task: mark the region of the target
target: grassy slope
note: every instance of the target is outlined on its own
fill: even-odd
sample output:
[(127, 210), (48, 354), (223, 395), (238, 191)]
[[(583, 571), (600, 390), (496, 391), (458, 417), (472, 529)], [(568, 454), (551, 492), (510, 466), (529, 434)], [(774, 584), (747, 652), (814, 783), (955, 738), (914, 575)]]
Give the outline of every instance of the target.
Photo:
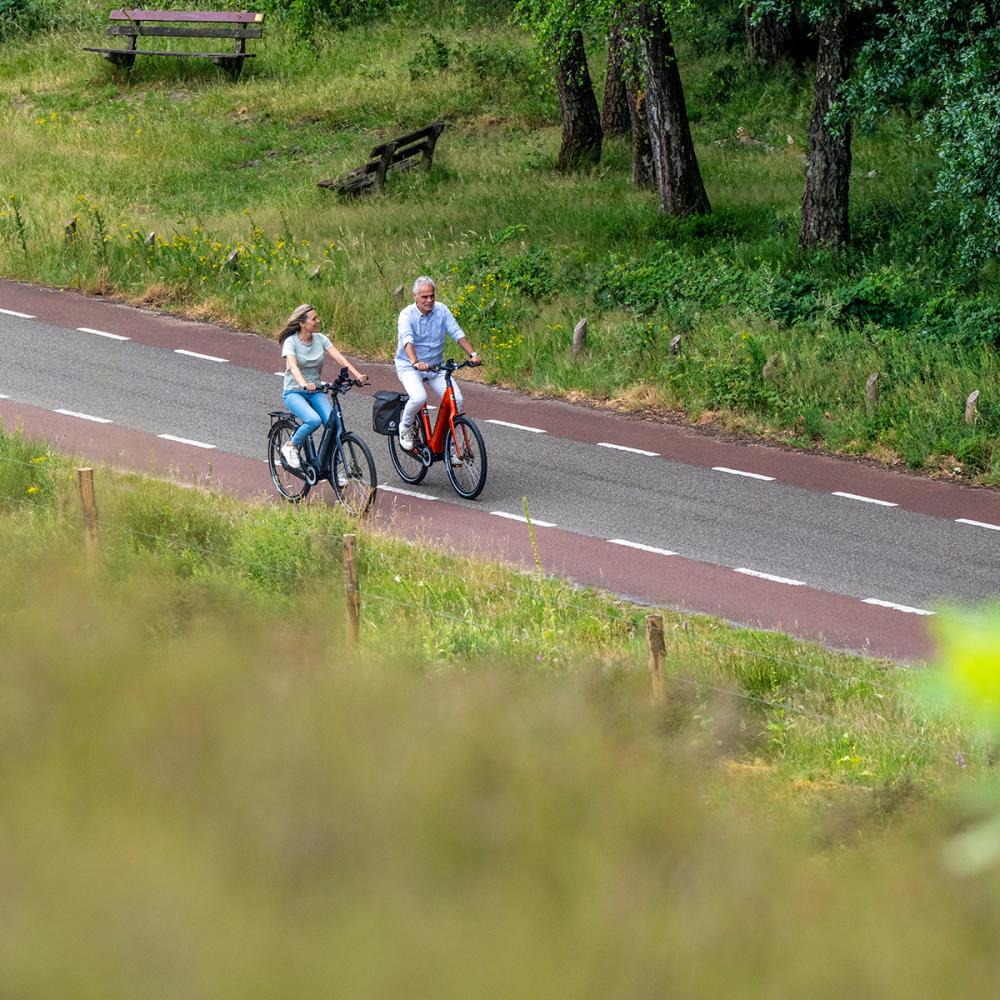
[[(701, 164), (716, 213), (705, 221), (661, 219), (651, 196), (631, 188), (625, 144), (610, 141), (600, 170), (587, 177), (559, 177), (550, 169), (559, 134), (550, 77), (523, 37), (507, 28), (435, 28), (449, 60), (408, 20), (329, 34), (313, 49), (273, 29), (238, 87), (207, 66), (141, 61), (129, 83), (78, 49), (94, 35), (70, 32), (3, 46), (0, 58), (0, 121), (8, 138), (0, 178), (0, 266), (9, 275), (106, 291), (263, 331), (273, 331), (296, 302), (314, 300), (344, 347), (381, 358), (392, 350), (392, 288), (427, 270), (443, 277), (443, 292), (488, 358), (487, 378), (553, 393), (579, 393), (628, 408), (677, 409), (731, 426), (774, 433), (796, 446), (826, 445), (995, 483), (1000, 475), (1000, 365), (991, 340), (998, 315), (991, 277), (966, 275), (955, 266), (951, 232), (926, 214), (933, 163), (900, 120), (856, 139), (853, 207), (858, 247), (844, 258), (800, 257), (795, 249), (809, 88), (796, 74), (757, 79), (723, 52), (684, 60)], [(434, 173), (398, 178), (386, 197), (342, 203), (314, 183), (362, 161), (377, 138), (436, 119), (448, 120)], [(590, 353), (575, 361), (568, 352), (571, 327), (585, 313), (590, 319)], [(882, 402), (869, 414), (864, 405), (864, 381), (872, 370), (882, 372)], [(965, 397), (975, 387), (983, 393), (979, 426), (963, 423)], [(683, 355), (671, 358), (666, 346), (677, 331), (685, 335)], [(233, 246), (242, 250), (238, 274), (222, 264)], [(63, 243), (62, 225), (77, 216), (77, 241)], [(737, 126), (768, 147), (737, 142)], [(160, 235), (156, 250), (143, 245), (149, 230)], [(767, 359), (777, 358), (772, 378), (761, 376)]]

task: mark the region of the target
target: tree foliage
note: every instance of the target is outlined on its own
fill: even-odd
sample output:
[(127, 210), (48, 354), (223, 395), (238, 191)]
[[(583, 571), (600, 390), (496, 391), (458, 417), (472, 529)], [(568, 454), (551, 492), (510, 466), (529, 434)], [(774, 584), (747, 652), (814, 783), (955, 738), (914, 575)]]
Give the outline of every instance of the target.
[(1000, 252), (1000, 97), (1000, 4), (981, 0), (908, 0), (880, 13), (880, 32), (864, 47), (850, 101), (858, 114), (869, 118), (901, 104), (919, 122), (919, 137), (937, 145), (941, 165), (936, 184), (937, 206), (956, 210), (964, 236), (965, 255), (969, 263), (978, 263)]

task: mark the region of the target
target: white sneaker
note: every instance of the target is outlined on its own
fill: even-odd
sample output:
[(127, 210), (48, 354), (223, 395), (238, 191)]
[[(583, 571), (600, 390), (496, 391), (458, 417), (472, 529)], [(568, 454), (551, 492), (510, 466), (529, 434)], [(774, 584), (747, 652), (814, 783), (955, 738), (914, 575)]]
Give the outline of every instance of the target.
[(289, 441), (282, 445), (280, 451), (288, 467), (292, 469), (301, 469), (301, 462), (297, 448)]
[(346, 487), (350, 481), (350, 479), (346, 471), (342, 469), (340, 469), (337, 474), (337, 483), (339, 487)]
[(414, 439), (412, 427), (400, 427), (398, 439), (401, 448), (406, 451), (412, 451), (414, 447)]

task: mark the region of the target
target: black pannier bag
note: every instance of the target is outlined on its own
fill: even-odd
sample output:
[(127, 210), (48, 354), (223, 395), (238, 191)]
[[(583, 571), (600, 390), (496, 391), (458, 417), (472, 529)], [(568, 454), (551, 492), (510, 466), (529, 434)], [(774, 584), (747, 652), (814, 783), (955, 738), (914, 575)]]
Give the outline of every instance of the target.
[(373, 428), (375, 432), (384, 435), (394, 435), (398, 433), (400, 419), (402, 408), (409, 397), (404, 393), (382, 390), (373, 394)]

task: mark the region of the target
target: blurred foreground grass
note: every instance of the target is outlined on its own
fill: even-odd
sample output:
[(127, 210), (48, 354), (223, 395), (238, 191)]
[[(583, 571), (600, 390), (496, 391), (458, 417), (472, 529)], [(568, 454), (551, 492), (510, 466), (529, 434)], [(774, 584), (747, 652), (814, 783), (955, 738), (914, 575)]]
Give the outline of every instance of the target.
[(929, 713), (913, 695), (913, 673), (773, 637), (669, 615), (670, 700), (665, 712), (649, 708), (640, 625), (646, 612), (589, 592), (360, 533), (365, 617), (360, 651), (344, 650), (336, 537), (349, 526), (334, 509), (249, 505), (134, 477), (98, 474), (103, 560), (95, 578), (85, 572), (70, 465), (16, 436), (0, 435), (0, 528), (3, 532), (0, 712), (0, 997), (531, 997), (995, 995), (1000, 879), (990, 866), (964, 879), (945, 863), (953, 831), (994, 803), (984, 749), (952, 710)]

